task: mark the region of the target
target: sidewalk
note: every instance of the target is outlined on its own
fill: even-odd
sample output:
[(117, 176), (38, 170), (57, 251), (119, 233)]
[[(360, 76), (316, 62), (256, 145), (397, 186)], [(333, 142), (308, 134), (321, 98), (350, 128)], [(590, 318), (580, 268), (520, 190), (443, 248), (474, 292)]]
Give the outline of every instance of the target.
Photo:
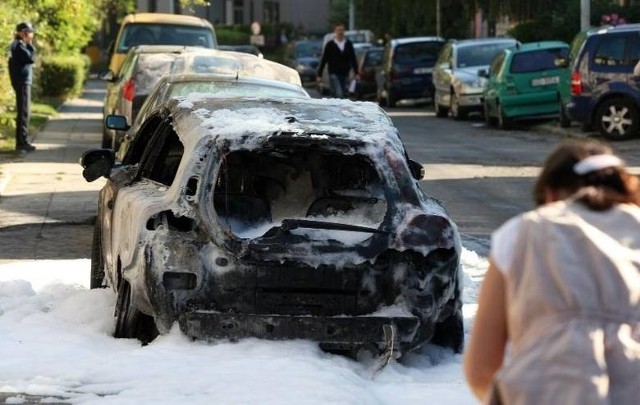
[(102, 102), (106, 91), (104, 83), (98, 80), (89, 80), (81, 97), (64, 103), (59, 109), (59, 115), (51, 119), (37, 135), (34, 144), (37, 150), (26, 155), (21, 162), (5, 163), (0, 165), (0, 263), (17, 260), (50, 259), (73, 259), (90, 257), (93, 227), (97, 204), (97, 191), (104, 185), (104, 181), (86, 182), (82, 176), (82, 169), (78, 162), (82, 153), (88, 149), (100, 147), (102, 130)]

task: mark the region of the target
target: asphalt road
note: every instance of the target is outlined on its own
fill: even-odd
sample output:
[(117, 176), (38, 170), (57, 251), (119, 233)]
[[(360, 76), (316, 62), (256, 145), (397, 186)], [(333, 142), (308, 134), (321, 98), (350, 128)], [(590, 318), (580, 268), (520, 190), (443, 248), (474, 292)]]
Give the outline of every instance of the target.
[[(533, 208), (531, 191), (536, 177), (545, 158), (558, 143), (569, 137), (590, 137), (601, 140), (596, 134), (584, 134), (576, 128), (566, 131), (559, 130), (554, 122), (535, 120), (518, 123), (517, 129), (505, 131), (487, 127), (479, 115), (464, 121), (455, 121), (449, 118), (436, 118), (431, 107), (422, 105), (387, 110), (399, 131), (411, 158), (426, 166), (426, 180), (420, 183), (426, 192), (442, 201), (461, 232), (464, 246), (486, 255), (489, 244), (490, 233), (507, 219), (519, 213)], [(640, 139), (609, 144), (636, 170), (640, 163)]]

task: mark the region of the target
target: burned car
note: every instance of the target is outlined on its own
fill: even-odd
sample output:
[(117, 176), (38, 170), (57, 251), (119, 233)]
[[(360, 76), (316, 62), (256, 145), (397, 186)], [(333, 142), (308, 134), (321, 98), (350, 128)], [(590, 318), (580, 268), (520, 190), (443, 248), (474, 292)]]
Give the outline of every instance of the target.
[[(422, 165), (409, 159), (391, 119), (374, 103), (333, 99), (275, 98), (233, 99), (199, 97), (170, 98), (145, 119), (121, 163), (116, 163), (113, 150), (99, 149), (86, 152), (81, 161), (88, 182), (103, 176), (109, 178), (100, 194), (92, 258), (92, 287), (111, 286), (117, 293), (116, 336), (149, 340), (168, 331), (177, 322), (184, 334), (197, 339), (237, 339), (247, 337), (271, 339), (311, 339), (328, 351), (350, 352), (364, 348), (380, 351), (392, 346), (404, 353), (430, 342), (461, 351), (464, 337), (461, 310), (460, 240), (456, 227), (440, 203), (426, 195), (417, 185), (423, 174)], [(111, 126), (125, 125), (114, 117)]]

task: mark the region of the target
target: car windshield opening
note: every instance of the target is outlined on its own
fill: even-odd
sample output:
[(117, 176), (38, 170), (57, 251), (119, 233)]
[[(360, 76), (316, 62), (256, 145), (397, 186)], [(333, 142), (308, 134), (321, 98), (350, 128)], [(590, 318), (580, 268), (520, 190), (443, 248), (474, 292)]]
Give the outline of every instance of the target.
[(313, 227), (301, 226), (292, 231), (316, 240), (330, 239), (353, 242), (354, 238), (362, 240), (371, 237), (372, 231), (359, 230), (327, 226), (321, 224), (346, 224), (375, 229), (383, 222), (387, 206), (380, 175), (368, 158), (362, 155), (347, 156), (334, 152), (301, 149), (297, 148), (291, 150), (271, 149), (251, 151), (236, 151), (225, 156), (219, 169), (213, 193), (214, 209), (219, 217), (238, 238), (254, 238), (262, 236), (273, 227), (279, 227), (286, 220), (302, 220), (315, 221)]

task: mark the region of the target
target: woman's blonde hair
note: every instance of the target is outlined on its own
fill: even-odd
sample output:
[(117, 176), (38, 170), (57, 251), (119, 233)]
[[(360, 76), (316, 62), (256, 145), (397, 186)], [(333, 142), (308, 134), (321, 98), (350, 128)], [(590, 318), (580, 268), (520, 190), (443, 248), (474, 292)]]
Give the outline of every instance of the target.
[(563, 141), (545, 160), (542, 171), (534, 185), (533, 194), (534, 200), (537, 205), (545, 204), (545, 190), (563, 191), (570, 194), (593, 210), (606, 210), (619, 203), (632, 203), (640, 206), (640, 182), (637, 177), (629, 173), (623, 165), (605, 168), (578, 175), (574, 169), (577, 163), (586, 158), (593, 155), (613, 154), (611, 148), (604, 144), (593, 140), (584, 141), (576, 140)]

